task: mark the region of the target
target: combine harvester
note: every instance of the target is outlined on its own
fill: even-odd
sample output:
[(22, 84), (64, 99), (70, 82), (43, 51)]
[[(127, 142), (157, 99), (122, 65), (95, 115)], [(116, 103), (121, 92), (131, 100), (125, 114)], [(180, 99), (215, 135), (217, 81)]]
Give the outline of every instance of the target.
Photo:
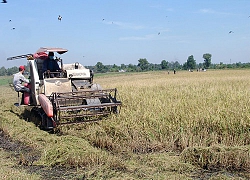
[(47, 130), (53, 130), (59, 126), (65, 124), (80, 123), (99, 120), (102, 117), (114, 113), (119, 113), (118, 109), (121, 105), (121, 101), (117, 100), (117, 89), (102, 89), (99, 84), (93, 84), (93, 72), (89, 69), (87, 69), (79, 63), (67, 64), (63, 64), (61, 57), (55, 59), (61, 63), (61, 67), (62, 71), (55, 72), (51, 72), (58, 75), (53, 78), (49, 78), (43, 71), (43, 63), (48, 56), (47, 53), (52, 52), (60, 54), (66, 53), (68, 50), (61, 48), (41, 48), (34, 54), (29, 54), (11, 57), (6, 60), (14, 60), (23, 58), (27, 58), (30, 71), (30, 78), (31, 82), (29, 86), (32, 92), (29, 100), (29, 105), (23, 105), (31, 107), (29, 120), (33, 122), (42, 129)]

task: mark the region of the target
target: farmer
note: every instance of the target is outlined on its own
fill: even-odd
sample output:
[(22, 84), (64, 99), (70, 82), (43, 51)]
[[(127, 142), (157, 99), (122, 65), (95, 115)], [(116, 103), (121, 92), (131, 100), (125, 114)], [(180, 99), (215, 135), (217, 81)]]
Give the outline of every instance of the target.
[(25, 92), (30, 93), (30, 89), (29, 88), (24, 86), (23, 84), (22, 86), (23, 81), (25, 83), (30, 83), (30, 80), (25, 78), (23, 75), (24, 71), (25, 71), (25, 67), (24, 66), (20, 66), (19, 68), (19, 72), (15, 74), (14, 73), (13, 84), (15, 91), (20, 92)]
[(49, 52), (48, 57), (48, 58), (44, 60), (43, 67), (43, 73), (44, 71), (47, 75), (47, 77), (49, 77), (54, 78), (55, 76), (58, 77), (59, 75), (59, 73), (61, 70), (57, 62), (54, 58), (54, 54), (53, 52)]
[[(30, 85), (29, 87), (30, 80), (25, 78), (23, 75), (24, 71), (25, 71), (25, 67), (24, 66), (20, 66), (19, 68), (19, 72), (15, 74), (14, 75), (13, 82), (13, 86), (16, 92), (21, 92), (22, 94), (21, 104), (23, 104), (28, 105), (31, 101), (32, 103), (31, 97), (30, 99), (31, 94)], [(25, 83), (24, 85), (21, 83)], [(18, 96), (19, 98), (19, 93)]]

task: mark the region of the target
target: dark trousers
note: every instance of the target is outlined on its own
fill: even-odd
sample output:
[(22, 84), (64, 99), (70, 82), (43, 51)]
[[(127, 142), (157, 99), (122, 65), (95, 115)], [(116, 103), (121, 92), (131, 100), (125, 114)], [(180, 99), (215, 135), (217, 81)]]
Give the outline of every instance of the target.
[(21, 100), (21, 104), (24, 104), (24, 94), (25, 92), (30, 94), (30, 98), (29, 99), (31, 104), (32, 99), (31, 94), (31, 90), (30, 89), (26, 87), (22, 87), (18, 92), (21, 92), (22, 93)]
[(24, 92), (30, 93), (30, 89), (26, 87), (23, 87), (18, 91), (23, 93)]

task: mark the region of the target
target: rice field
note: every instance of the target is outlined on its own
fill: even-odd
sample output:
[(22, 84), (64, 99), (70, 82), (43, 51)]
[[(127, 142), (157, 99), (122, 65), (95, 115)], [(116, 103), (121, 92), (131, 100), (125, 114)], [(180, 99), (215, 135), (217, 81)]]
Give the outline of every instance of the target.
[[(250, 70), (210, 70), (206, 72), (194, 72), (180, 71), (176, 74), (164, 72), (126, 73), (105, 75), (94, 78), (94, 83), (98, 83), (104, 88), (118, 88), (118, 99), (122, 101), (122, 106), (118, 115), (114, 114), (98, 122), (60, 127), (60, 134), (50, 134), (40, 130), (32, 123), (27, 121), (27, 113), (24, 109), (13, 106), (17, 99), (17, 94), (6, 85), (1, 85), (0, 112), (0, 128), (8, 138), (14, 142), (18, 142), (32, 149), (31, 153), (21, 152), (11, 163), (26, 165), (24, 169), (16, 172), (17, 176), (21, 173), (26, 173), (35, 179), (44, 178), (41, 172), (45, 168), (66, 168), (67, 176), (60, 174), (52, 173), (51, 177), (79, 179), (83, 178), (90, 179), (196, 179), (200, 178), (207, 179), (250, 179), (250, 99)], [(34, 167), (40, 167), (40, 171), (32, 172), (27, 172), (27, 168)], [(4, 152), (3, 158), (12, 154)]]

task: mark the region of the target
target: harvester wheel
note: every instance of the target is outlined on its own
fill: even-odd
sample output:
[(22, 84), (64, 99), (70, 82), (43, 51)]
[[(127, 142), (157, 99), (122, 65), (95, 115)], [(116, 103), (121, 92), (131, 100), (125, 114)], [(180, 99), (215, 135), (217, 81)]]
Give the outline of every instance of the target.
[(42, 120), (39, 114), (36, 109), (32, 109), (30, 113), (30, 116), (29, 121), (34, 123), (37, 127), (40, 127), (41, 126), (41, 122)]

